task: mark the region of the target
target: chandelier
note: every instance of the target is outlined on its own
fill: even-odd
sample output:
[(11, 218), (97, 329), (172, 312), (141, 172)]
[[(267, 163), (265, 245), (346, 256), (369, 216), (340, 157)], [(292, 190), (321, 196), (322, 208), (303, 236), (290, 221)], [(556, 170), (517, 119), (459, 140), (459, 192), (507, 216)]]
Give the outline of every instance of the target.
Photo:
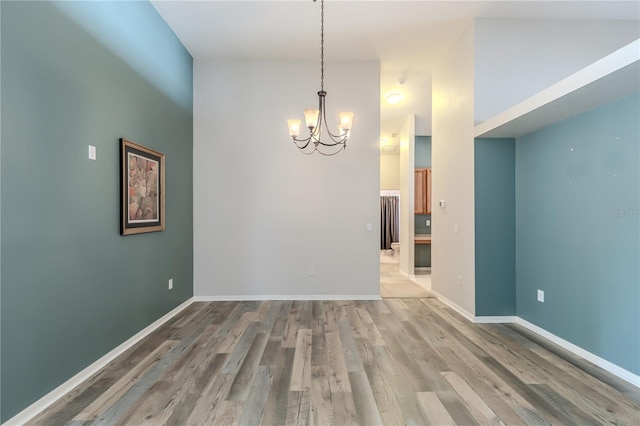
[[(292, 138), (295, 145), (305, 154), (309, 155), (317, 152), (326, 156), (331, 156), (336, 154), (345, 149), (352, 125), (353, 112), (341, 112), (339, 115), (339, 130), (334, 134), (329, 128), (327, 124), (325, 108), (326, 97), (327, 93), (324, 89), (324, 0), (321, 1), (321, 89), (318, 93), (318, 109), (307, 109), (304, 111), (306, 127), (309, 129), (309, 137), (302, 139), (298, 138), (300, 131), (301, 120), (293, 119), (288, 120), (289, 133)], [(321, 140), (324, 135), (326, 140)]]

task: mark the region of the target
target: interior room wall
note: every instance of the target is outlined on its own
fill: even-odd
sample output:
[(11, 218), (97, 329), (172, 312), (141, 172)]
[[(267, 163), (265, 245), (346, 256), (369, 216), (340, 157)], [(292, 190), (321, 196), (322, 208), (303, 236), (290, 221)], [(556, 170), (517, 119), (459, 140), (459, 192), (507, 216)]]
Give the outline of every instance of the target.
[(516, 312), (516, 291), (515, 204), (516, 200), (515, 183), (515, 139), (510, 138), (502, 139), (475, 139), (475, 230), (476, 258), (475, 295), (476, 316), (514, 316)]
[[(114, 53), (104, 41), (90, 34), (50, 2), (1, 2), (1, 134), (2, 203), (1, 220), (1, 421), (5, 421), (192, 296), (192, 83), (190, 71), (173, 98)], [(120, 184), (119, 137), (125, 137), (166, 154), (166, 231), (128, 236), (119, 235)], [(191, 57), (152, 6), (144, 2), (116, 2), (99, 5), (135, 29), (126, 42), (138, 47), (139, 57), (149, 50), (166, 54), (166, 68), (192, 69)], [(88, 144), (97, 147), (97, 160), (88, 160)], [(168, 279), (174, 278), (174, 290), (168, 291)], [(90, 4), (81, 5), (87, 12), (95, 11)], [(173, 44), (163, 43), (168, 38), (173, 38)]]
[(475, 26), (475, 122), (482, 122), (522, 101), (640, 37), (640, 23), (632, 17), (627, 21), (558, 20), (524, 19), (476, 19)]
[(400, 155), (380, 155), (380, 190), (400, 190)]
[(414, 228), (415, 194), (414, 190), (415, 186), (414, 178), (415, 160), (415, 114), (409, 114), (406, 119), (400, 131), (400, 218), (399, 222), (400, 244), (400, 248), (399, 271), (408, 276), (413, 276), (415, 263), (414, 258), (414, 236), (415, 232)]
[[(640, 115), (640, 96), (638, 93), (519, 138), (516, 142), (516, 239), (517, 315), (526, 320), (636, 375), (640, 375), (640, 273), (638, 262), (640, 255), (640, 127), (637, 120)], [(544, 290), (544, 303), (537, 302), (537, 290)]]
[[(454, 304), (467, 316), (473, 316), (475, 308), (475, 252), (474, 183), (474, 29), (472, 23), (433, 72), (433, 81), (432, 186), (433, 205), (432, 218), (434, 225), (432, 232), (432, 290)], [(439, 199), (445, 201), (444, 209), (438, 206)]]
[(319, 87), (319, 63), (303, 62), (228, 59), (194, 61), (194, 264), (195, 296), (207, 299), (258, 299), (302, 297), (309, 298), (379, 298), (379, 200), (380, 164), (379, 141), (379, 64), (370, 62), (325, 63), (325, 89), (327, 93), (327, 118), (331, 127), (336, 126), (338, 111), (350, 110), (355, 113), (352, 135), (345, 151), (333, 157), (303, 155), (293, 144), (287, 129), (287, 118), (303, 118), (303, 109), (316, 106)]

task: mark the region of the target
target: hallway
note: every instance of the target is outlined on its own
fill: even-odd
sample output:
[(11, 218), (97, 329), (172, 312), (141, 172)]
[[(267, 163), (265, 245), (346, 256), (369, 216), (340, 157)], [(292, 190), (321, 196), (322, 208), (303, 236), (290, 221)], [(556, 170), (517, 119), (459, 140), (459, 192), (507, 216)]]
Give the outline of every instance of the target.
[[(397, 258), (385, 254), (384, 249), (380, 253), (380, 274), (381, 296), (384, 298), (422, 298), (430, 296), (428, 291), (405, 276), (399, 270), (399, 264)], [(423, 285), (430, 279), (430, 275), (423, 275), (418, 278)]]

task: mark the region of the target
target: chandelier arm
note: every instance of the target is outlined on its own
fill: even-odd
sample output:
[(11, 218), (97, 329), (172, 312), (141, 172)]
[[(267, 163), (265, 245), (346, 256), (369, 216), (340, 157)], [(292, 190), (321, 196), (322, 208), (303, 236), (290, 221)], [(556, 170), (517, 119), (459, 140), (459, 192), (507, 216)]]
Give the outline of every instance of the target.
[(318, 141), (318, 144), (323, 146), (330, 147), (334, 147), (340, 145), (345, 145), (345, 142), (347, 141), (338, 140), (336, 141), (332, 139), (333, 143), (329, 143), (321, 141)]
[(336, 155), (347, 148), (346, 147), (344, 144), (341, 148), (336, 151), (332, 153), (326, 153), (321, 151), (316, 148), (314, 152), (318, 152), (320, 154), (324, 156), (332, 156)]
[[(293, 138), (294, 142), (294, 143), (299, 149), (303, 150), (309, 145), (311, 141), (311, 137), (305, 139), (301, 139)], [(304, 143), (304, 145), (302, 146), (298, 145), (298, 142)]]
[(345, 139), (346, 133), (344, 134), (334, 134), (329, 128), (327, 124), (326, 114), (326, 110), (324, 108), (321, 112), (322, 115), (325, 123), (325, 127), (329, 135), (334, 142), (337, 142), (337, 140), (341, 140)]

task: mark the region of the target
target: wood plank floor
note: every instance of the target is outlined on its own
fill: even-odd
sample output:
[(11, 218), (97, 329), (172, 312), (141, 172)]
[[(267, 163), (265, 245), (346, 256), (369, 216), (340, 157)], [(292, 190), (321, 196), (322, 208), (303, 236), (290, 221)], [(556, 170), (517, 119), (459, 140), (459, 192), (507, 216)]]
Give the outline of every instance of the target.
[(380, 259), (380, 290), (382, 298), (415, 298), (428, 297), (429, 294), (427, 290), (410, 279), (399, 271), (399, 264), (398, 259), (392, 256), (385, 255), (383, 250), (381, 250)]
[(387, 299), (380, 301), (284, 301), (195, 303), (31, 421), (32, 425), (440, 425), (543, 425), (640, 424), (639, 390), (592, 365), (515, 326), (472, 324), (433, 298), (416, 299)]

